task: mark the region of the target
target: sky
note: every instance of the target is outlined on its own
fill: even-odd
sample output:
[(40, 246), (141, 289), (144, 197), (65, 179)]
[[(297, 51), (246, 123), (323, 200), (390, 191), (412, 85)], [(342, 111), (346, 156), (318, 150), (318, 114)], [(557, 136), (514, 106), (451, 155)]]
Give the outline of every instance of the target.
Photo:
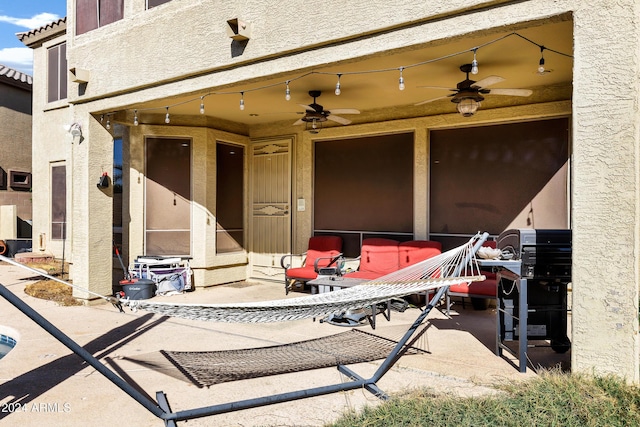
[(28, 48), (16, 37), (16, 33), (23, 32), (38, 28), (55, 21), (66, 16), (66, 0), (0, 0), (0, 64), (33, 76), (32, 69), (33, 57), (32, 50)]

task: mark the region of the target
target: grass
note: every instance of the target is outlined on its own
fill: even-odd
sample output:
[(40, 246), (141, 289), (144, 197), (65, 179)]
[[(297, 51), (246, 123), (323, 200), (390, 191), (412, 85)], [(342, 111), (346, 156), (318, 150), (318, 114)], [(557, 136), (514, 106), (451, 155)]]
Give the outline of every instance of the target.
[(409, 427), (426, 426), (432, 427), (445, 426), (560, 426), (564, 427), (607, 426), (640, 426), (640, 388), (613, 376), (597, 377), (548, 371), (531, 380), (498, 387), (503, 392), (488, 396), (471, 398), (437, 394), (424, 390), (415, 391), (392, 399), (375, 407), (367, 407), (359, 413), (348, 413), (336, 422), (326, 426), (337, 427), (384, 427), (405, 426)]

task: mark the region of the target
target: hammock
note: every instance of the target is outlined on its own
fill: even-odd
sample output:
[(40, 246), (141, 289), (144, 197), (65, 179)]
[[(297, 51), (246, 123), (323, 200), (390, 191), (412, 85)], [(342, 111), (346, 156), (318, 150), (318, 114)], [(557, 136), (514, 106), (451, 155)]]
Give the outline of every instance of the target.
[[(211, 351), (169, 351), (161, 350), (155, 353), (122, 358), (153, 370), (177, 377), (176, 370), (183, 375), (183, 379), (192, 383), (200, 388), (213, 386), (220, 383), (309, 370), (368, 362), (386, 358), (396, 345), (398, 341), (356, 329), (337, 334), (298, 342), (264, 347), (231, 350)], [(424, 354), (428, 351), (408, 345), (404, 354)]]
[(30, 268), (0, 255), (0, 259), (104, 299), (116, 305), (124, 304), (133, 308), (197, 319), (228, 321), (272, 321), (307, 317), (344, 309), (360, 308), (396, 297), (438, 288), (436, 294), (381, 364), (371, 378), (366, 379), (344, 365), (338, 365), (338, 370), (350, 379), (346, 382), (221, 404), (172, 412), (165, 392), (158, 391), (154, 400), (110, 370), (94, 356), (59, 330), (0, 283), (0, 295), (30, 318), (149, 411), (164, 421), (166, 426), (177, 426), (176, 422), (235, 411), (362, 388), (385, 400), (389, 398), (376, 384), (407, 349), (407, 344), (438, 301), (442, 298), (448, 285), (484, 279), (475, 260), (475, 253), (489, 235), (477, 233), (467, 244), (391, 274), (349, 289), (306, 297), (252, 304), (232, 304), (210, 305), (152, 303), (144, 301), (132, 301), (102, 296)]
[(7, 262), (108, 301), (121, 309), (124, 305), (135, 311), (139, 309), (157, 314), (194, 320), (242, 323), (255, 323), (288, 321), (320, 317), (368, 307), (388, 300), (456, 284), (485, 280), (475, 259), (474, 244), (479, 236), (476, 236), (463, 245), (363, 284), (331, 292), (301, 297), (258, 302), (225, 304), (200, 304), (157, 302), (149, 300), (134, 300), (118, 297), (104, 296), (64, 281), (0, 255), (0, 260)]
[[(204, 321), (254, 323), (287, 321), (318, 317), (371, 306), (388, 300), (456, 284), (485, 280), (485, 277), (479, 274), (479, 269), (472, 252), (474, 241), (473, 239), (466, 244), (371, 281), (352, 287), (331, 292), (301, 297), (259, 302), (226, 304), (198, 304), (159, 302), (140, 300), (120, 299), (119, 302), (133, 310), (139, 309), (162, 315)], [(449, 277), (455, 272), (460, 272), (457, 277)], [(338, 276), (335, 282), (340, 283)]]

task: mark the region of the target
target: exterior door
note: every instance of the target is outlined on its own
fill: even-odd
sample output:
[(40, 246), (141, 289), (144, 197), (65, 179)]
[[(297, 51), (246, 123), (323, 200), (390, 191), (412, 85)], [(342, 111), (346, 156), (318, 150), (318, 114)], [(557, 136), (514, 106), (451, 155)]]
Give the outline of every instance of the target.
[(146, 138), (145, 219), (145, 255), (174, 255), (191, 256), (191, 140), (179, 138)]
[(250, 234), (250, 277), (263, 280), (284, 280), (284, 273), (280, 265), (281, 256), (290, 252), (291, 232), (291, 139), (254, 143), (251, 147), (251, 159)]

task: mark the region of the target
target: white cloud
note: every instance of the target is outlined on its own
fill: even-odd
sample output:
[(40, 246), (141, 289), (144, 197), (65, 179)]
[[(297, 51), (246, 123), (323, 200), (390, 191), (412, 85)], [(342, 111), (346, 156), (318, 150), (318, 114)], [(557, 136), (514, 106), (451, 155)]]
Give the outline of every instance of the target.
[(17, 18), (4, 15), (0, 15), (0, 22), (4, 22), (16, 25), (17, 26), (25, 28), (28, 30), (39, 28), (52, 22), (56, 21), (61, 18), (58, 15), (50, 13), (41, 13), (29, 18)]
[(25, 47), (23, 48), (6, 48), (0, 49), (0, 63), (10, 68), (32, 75), (33, 59), (33, 50), (29, 48)]

